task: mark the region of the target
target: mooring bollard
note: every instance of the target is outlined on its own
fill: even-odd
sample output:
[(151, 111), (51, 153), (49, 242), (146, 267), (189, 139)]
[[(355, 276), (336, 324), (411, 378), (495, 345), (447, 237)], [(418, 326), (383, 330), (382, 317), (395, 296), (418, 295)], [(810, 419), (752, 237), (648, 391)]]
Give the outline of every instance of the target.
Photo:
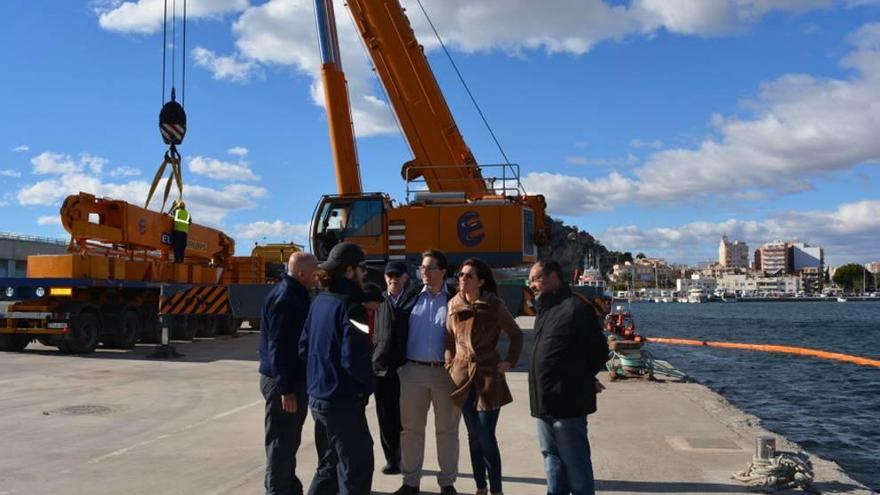
[(773, 459), (776, 455), (776, 437), (769, 435), (764, 435), (756, 437), (755, 457), (756, 459), (767, 460)]

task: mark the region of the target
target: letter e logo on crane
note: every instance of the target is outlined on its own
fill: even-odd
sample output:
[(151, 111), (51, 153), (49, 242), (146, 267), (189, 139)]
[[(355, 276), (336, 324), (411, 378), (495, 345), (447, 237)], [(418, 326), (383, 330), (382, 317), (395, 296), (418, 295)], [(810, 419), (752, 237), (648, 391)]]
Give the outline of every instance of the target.
[(467, 211), (460, 216), (457, 222), (457, 231), (459, 240), (464, 246), (471, 247), (477, 246), (485, 237), (483, 226), (479, 213), (472, 211)]

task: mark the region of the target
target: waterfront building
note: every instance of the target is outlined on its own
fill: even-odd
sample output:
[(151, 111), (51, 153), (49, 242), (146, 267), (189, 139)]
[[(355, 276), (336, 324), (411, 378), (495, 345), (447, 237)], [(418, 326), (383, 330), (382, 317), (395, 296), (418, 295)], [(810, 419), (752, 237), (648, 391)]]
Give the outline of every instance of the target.
[(28, 256), (40, 254), (62, 254), (67, 252), (67, 242), (63, 240), (7, 233), (0, 233), (0, 277), (26, 277), (26, 261)]
[(615, 264), (609, 277), (613, 283), (631, 283), (633, 288), (640, 288), (655, 287), (659, 285), (665, 285), (665, 281), (671, 281), (673, 277), (673, 269), (664, 260), (656, 258), (643, 258), (638, 259), (634, 262), (626, 262), (623, 264)]
[(689, 278), (683, 278), (676, 279), (676, 292), (686, 294), (692, 289), (702, 289), (706, 294), (714, 292), (717, 286), (717, 281), (715, 278), (702, 276), (701, 274), (695, 273)]
[(807, 294), (816, 294), (821, 293), (824, 283), (824, 270), (817, 267), (803, 267), (798, 273), (801, 279), (802, 290)]
[(761, 246), (755, 253), (756, 263), (756, 268), (768, 274), (783, 275), (790, 273), (790, 251), (788, 245), (781, 240), (776, 240)]
[(875, 275), (880, 274), (880, 261), (876, 261), (874, 262), (868, 263), (864, 266), (868, 271)]
[(791, 271), (797, 273), (801, 271), (805, 268), (816, 268), (820, 271), (824, 271), (824, 251), (822, 247), (809, 245), (801, 242), (794, 242), (789, 245), (790, 251)]
[(736, 240), (730, 241), (726, 235), (723, 235), (719, 244), (719, 259), (718, 263), (724, 268), (740, 268), (744, 269), (749, 267), (749, 256), (748, 245), (744, 242)]
[(725, 274), (717, 280), (717, 285), (719, 289), (741, 295), (754, 296), (780, 295), (784, 294), (795, 295), (803, 289), (803, 284), (801, 278), (793, 275), (773, 276), (756, 276), (748, 274)]
[(717, 279), (717, 285), (718, 289), (723, 289), (726, 293), (747, 294), (754, 293), (757, 289), (756, 278), (745, 274), (738, 274), (726, 273)]

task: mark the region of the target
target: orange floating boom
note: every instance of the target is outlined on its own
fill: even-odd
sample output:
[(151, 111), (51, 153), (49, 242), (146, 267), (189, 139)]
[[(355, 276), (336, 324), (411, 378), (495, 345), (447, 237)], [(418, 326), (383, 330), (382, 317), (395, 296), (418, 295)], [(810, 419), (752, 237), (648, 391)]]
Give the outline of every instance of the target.
[(645, 338), (648, 342), (678, 345), (685, 345), (728, 348), (759, 351), (764, 352), (782, 353), (817, 357), (823, 359), (846, 362), (863, 366), (871, 366), (880, 368), (880, 360), (876, 360), (862, 357), (807, 348), (788, 346), (783, 345), (738, 343), (694, 340), (689, 339), (654, 337)]

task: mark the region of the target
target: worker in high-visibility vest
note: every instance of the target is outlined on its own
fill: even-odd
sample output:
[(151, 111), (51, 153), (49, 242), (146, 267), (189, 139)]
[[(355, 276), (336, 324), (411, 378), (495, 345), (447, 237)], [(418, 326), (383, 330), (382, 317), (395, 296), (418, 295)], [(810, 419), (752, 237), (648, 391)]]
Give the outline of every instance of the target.
[(184, 259), (189, 227), (192, 222), (191, 216), (185, 208), (185, 204), (182, 200), (178, 200), (175, 205), (169, 213), (172, 216), (173, 222), (171, 241), (174, 257), (174, 263), (182, 263)]

